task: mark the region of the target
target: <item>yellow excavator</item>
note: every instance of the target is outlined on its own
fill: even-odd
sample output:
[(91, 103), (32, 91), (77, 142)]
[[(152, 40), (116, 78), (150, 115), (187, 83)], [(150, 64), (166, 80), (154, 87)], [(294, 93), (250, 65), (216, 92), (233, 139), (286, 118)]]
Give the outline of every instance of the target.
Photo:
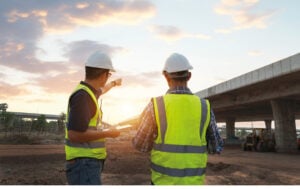
[(252, 132), (253, 133), (248, 134), (246, 138), (245, 142), (242, 143), (242, 148), (244, 151), (248, 151), (269, 152), (276, 151), (275, 145), (276, 145), (274, 133), (264, 128), (254, 128)]

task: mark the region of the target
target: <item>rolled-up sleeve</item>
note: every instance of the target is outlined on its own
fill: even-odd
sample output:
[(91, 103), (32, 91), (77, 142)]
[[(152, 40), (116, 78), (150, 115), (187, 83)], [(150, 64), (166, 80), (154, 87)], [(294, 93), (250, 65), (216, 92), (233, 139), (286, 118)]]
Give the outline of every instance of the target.
[(140, 117), (138, 125), (138, 129), (136, 134), (134, 138), (132, 139), (132, 143), (133, 147), (139, 151), (144, 152), (148, 152), (152, 150), (153, 144), (154, 139), (157, 137), (157, 129), (155, 120), (154, 115), (154, 113), (152, 101), (150, 101), (150, 102), (146, 107)]
[(224, 144), (223, 140), (220, 135), (218, 130), (216, 120), (213, 112), (211, 109), (211, 117), (210, 124), (207, 130), (206, 137), (207, 139), (208, 153), (212, 153), (212, 154), (216, 153), (220, 154), (223, 149)]

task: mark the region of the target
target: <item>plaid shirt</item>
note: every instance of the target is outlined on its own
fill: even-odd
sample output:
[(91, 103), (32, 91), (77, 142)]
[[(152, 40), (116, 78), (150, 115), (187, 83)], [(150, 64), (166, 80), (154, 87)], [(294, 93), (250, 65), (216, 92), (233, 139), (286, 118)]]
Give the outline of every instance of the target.
[[(155, 119), (155, 115), (152, 101), (150, 101), (144, 110), (141, 116), (140, 115), (139, 125), (138, 123), (139, 128), (136, 135), (133, 139), (132, 142), (134, 147), (138, 150), (142, 152), (148, 152), (152, 149), (154, 141), (158, 135), (157, 126)], [(211, 111), (211, 117), (210, 124), (207, 130), (206, 137), (207, 141), (208, 153), (219, 153), (222, 151), (223, 147), (223, 141), (218, 131), (216, 122), (214, 114), (212, 110)], [(178, 87), (174, 89), (170, 89), (166, 92), (169, 94), (193, 94), (188, 87)]]

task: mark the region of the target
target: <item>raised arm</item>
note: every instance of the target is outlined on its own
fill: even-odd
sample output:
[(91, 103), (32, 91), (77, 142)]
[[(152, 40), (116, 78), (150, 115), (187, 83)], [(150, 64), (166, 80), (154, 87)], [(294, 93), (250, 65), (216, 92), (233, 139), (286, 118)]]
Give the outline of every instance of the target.
[(115, 80), (114, 80), (105, 85), (102, 89), (101, 87), (102, 93), (103, 94), (104, 94), (109, 91), (112, 87), (119, 86), (122, 84), (122, 79), (120, 78)]

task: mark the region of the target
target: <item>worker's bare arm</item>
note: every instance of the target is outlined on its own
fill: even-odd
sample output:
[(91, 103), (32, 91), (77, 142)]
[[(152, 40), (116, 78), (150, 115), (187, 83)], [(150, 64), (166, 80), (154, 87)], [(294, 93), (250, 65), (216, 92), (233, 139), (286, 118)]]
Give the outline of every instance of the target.
[(87, 130), (84, 132), (75, 131), (71, 130), (68, 131), (68, 137), (70, 141), (75, 142), (86, 142), (95, 140), (103, 138), (114, 138), (119, 136), (121, 132), (115, 129), (111, 129), (113, 130), (100, 131), (96, 130)]
[(117, 79), (113, 81), (112, 81), (105, 85), (102, 89), (102, 94), (104, 94), (109, 91), (112, 87), (119, 86), (122, 84), (122, 79), (120, 78), (118, 79)]

